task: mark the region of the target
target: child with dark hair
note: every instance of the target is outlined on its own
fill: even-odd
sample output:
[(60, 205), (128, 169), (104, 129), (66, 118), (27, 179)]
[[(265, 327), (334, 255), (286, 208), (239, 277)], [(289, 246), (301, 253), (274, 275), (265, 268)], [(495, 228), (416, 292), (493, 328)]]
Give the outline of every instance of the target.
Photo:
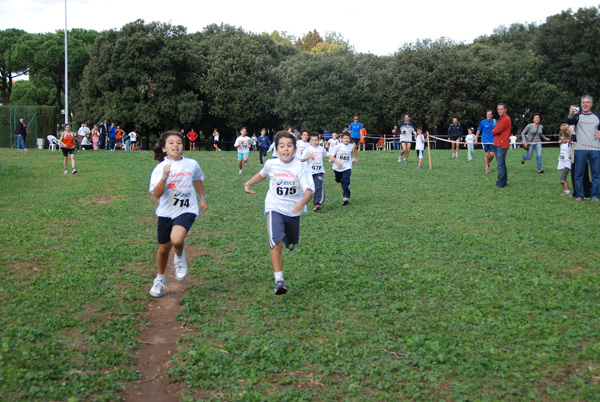
[(306, 148), (305, 155), (301, 160), (303, 162), (307, 161), (314, 183), (315, 188), (313, 201), (314, 205), (313, 211), (316, 212), (322, 209), (322, 205), (324, 201), (325, 197), (323, 185), (325, 171), (323, 163), (323, 158), (328, 156), (328, 152), (319, 143), (319, 132), (310, 132), (310, 146)]
[(343, 192), (343, 200), (342, 205), (348, 205), (350, 196), (351, 195), (350, 188), (351, 184), (350, 181), (352, 170), (352, 163), (358, 161), (353, 155), (354, 146), (350, 142), (351, 137), (349, 131), (344, 131), (342, 135), (342, 143), (330, 148), (328, 157), (331, 162), (333, 162), (333, 168), (335, 175), (335, 181), (342, 184), (341, 185)]
[(265, 201), (265, 211), (271, 248), (270, 255), (276, 283), (274, 291), (278, 295), (285, 294), (287, 290), (283, 276), (283, 245), (292, 250), (297, 246), (300, 240), (300, 216), (302, 212), (306, 212), (306, 205), (312, 197), (314, 190), (314, 184), (306, 164), (295, 158), (296, 150), (296, 140), (293, 134), (286, 131), (279, 131), (276, 135), (274, 141), (279, 157), (274, 159), (267, 160), (262, 170), (245, 183), (245, 192), (251, 194), (256, 194), (249, 187), (267, 178), (271, 179)]
[(157, 238), (159, 245), (157, 256), (157, 275), (149, 294), (154, 297), (161, 297), (166, 284), (165, 271), (171, 248), (175, 249), (174, 263), (176, 280), (185, 280), (188, 270), (184, 248), (185, 237), (199, 214), (196, 190), (200, 196), (200, 209), (204, 212), (208, 208), (203, 186), (204, 174), (198, 163), (193, 159), (189, 159), (182, 156), (184, 144), (183, 136), (175, 131), (169, 131), (162, 134), (153, 149), (154, 159), (160, 162), (154, 169), (151, 176), (149, 190), (160, 202), (155, 212), (158, 217), (157, 232)]

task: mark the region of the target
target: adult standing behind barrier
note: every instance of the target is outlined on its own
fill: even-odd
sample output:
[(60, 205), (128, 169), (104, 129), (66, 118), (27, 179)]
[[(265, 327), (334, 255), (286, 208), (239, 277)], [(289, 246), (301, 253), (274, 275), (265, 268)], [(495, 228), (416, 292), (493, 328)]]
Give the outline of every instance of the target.
[(575, 105), (570, 107), (569, 114), (566, 120), (567, 124), (575, 125), (576, 140), (574, 144), (575, 164), (575, 181), (574, 185), (576, 194), (576, 200), (582, 203), (584, 195), (583, 180), (586, 163), (589, 163), (591, 174), (591, 197), (592, 201), (599, 201), (600, 195), (600, 116), (592, 112), (593, 102), (593, 98), (589, 95), (584, 95), (581, 99), (581, 112), (577, 114)]
[(481, 140), (484, 152), (484, 162), (486, 170), (486, 174), (490, 172), (490, 164), (494, 157), (495, 146), (493, 145), (494, 141), (494, 137), (492, 131), (497, 121), (493, 116), (493, 112), (490, 108), (486, 112), (486, 119), (482, 120), (479, 125), (477, 129), (475, 144), (477, 144), (480, 133), (481, 135)]
[(507, 172), (505, 160), (506, 159), (506, 155), (510, 145), (510, 137), (512, 125), (511, 118), (506, 114), (507, 109), (504, 103), (499, 103), (497, 107), (499, 118), (492, 132), (495, 137), (494, 139), (495, 151), (497, 163), (498, 175), (498, 179), (493, 188), (502, 188), (507, 186)]
[(541, 115), (538, 113), (534, 113), (532, 117), (532, 122), (525, 127), (521, 133), (521, 136), (524, 148), (527, 150), (527, 154), (522, 154), (521, 163), (524, 164), (526, 160), (531, 160), (534, 149), (536, 152), (536, 160), (538, 173), (543, 173), (542, 166), (542, 147), (541, 140), (549, 141), (549, 138), (545, 137), (543, 133), (543, 127), (540, 123), (541, 119)]
[(25, 145), (26, 133), (26, 127), (23, 118), (20, 118), (18, 123), (16, 125), (15, 129), (15, 133), (17, 136), (17, 144), (16, 149), (26, 151)]
[(452, 158), (458, 158), (459, 144), (462, 138), (463, 134), (463, 129), (457, 118), (453, 118), (453, 123), (449, 126), (448, 131), (448, 136), (451, 141), (452, 152), (453, 154)]

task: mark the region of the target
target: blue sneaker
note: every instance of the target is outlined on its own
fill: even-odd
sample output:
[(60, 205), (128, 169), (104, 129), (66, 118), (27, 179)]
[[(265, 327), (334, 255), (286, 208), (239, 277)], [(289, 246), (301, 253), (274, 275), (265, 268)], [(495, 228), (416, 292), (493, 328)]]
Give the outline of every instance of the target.
[(154, 297), (161, 297), (164, 289), (166, 286), (165, 282), (159, 279), (160, 278), (155, 278), (154, 281), (153, 285), (150, 291), (150, 295)]
[(279, 281), (277, 281), (274, 290), (276, 295), (281, 295), (286, 293), (287, 291), (287, 289), (283, 280)]

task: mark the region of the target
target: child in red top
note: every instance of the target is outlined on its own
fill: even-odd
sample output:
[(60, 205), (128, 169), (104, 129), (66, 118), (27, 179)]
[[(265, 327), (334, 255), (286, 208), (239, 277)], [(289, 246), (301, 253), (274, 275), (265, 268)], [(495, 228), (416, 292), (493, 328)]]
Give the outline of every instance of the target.
[(67, 160), (69, 153), (70, 155), (72, 169), (71, 173), (74, 174), (78, 172), (75, 168), (75, 141), (73, 133), (70, 131), (71, 127), (70, 124), (65, 124), (65, 131), (61, 135), (59, 139), (59, 143), (64, 157), (64, 174), (68, 174), (67, 167)]

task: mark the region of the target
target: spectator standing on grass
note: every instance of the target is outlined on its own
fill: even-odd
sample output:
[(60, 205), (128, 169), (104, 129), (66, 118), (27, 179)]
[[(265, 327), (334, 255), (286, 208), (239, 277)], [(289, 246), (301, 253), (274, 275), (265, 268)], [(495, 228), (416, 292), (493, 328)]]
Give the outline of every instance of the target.
[(599, 201), (600, 193), (600, 116), (592, 111), (594, 103), (591, 95), (584, 95), (581, 99), (581, 112), (576, 112), (576, 106), (570, 106), (569, 114), (565, 123), (575, 125), (575, 130), (576, 140), (574, 144), (574, 155), (575, 179), (574, 188), (576, 195), (576, 200), (582, 203), (584, 192), (584, 170), (587, 169), (586, 164), (589, 163), (589, 167), (591, 174), (591, 200), (595, 202)]
[(510, 137), (510, 146), (512, 149), (516, 149), (517, 147), (516, 143), (517, 141), (517, 136), (512, 133)]
[(366, 141), (367, 131), (365, 126), (364, 125), (360, 132), (361, 137), (359, 143), (359, 149), (360, 151), (361, 147), (364, 152), (366, 148)]
[(492, 132), (494, 136), (495, 153), (497, 162), (498, 178), (496, 183), (492, 188), (503, 188), (507, 186), (507, 180), (506, 155), (509, 147), (512, 124), (511, 118), (507, 114), (507, 109), (505, 103), (499, 103), (497, 107), (499, 118)]
[(392, 136), (393, 140), (392, 145), (393, 143), (393, 150), (400, 150), (400, 140), (399, 136), (398, 127), (399, 126), (395, 125), (392, 131)]
[(541, 140), (549, 141), (549, 138), (545, 137), (543, 133), (543, 127), (540, 123), (541, 119), (541, 115), (538, 113), (534, 113), (532, 117), (532, 122), (525, 127), (521, 133), (522, 142), (524, 147), (527, 151), (527, 154), (523, 154), (521, 160), (521, 164), (525, 164), (525, 160), (529, 160), (533, 157), (533, 152), (535, 149), (536, 155), (537, 172), (541, 174), (545, 171), (542, 170), (542, 147)]
[(265, 201), (265, 212), (270, 242), (270, 254), (275, 280), (275, 286), (274, 290), (276, 295), (286, 294), (287, 290), (283, 275), (283, 245), (292, 251), (300, 242), (300, 217), (302, 212), (306, 212), (306, 205), (312, 197), (314, 190), (314, 184), (307, 166), (296, 157), (295, 137), (287, 131), (279, 131), (275, 137), (274, 142), (280, 158), (268, 160), (260, 171), (245, 183), (245, 192), (251, 194), (256, 194), (249, 187), (269, 177), (270, 181)]
[(264, 127), (261, 131), (260, 135), (257, 140), (258, 144), (259, 156), (260, 163), (262, 166), (263, 162), (263, 157), (265, 157), (266, 158), (268, 150), (271, 144), (270, 140), (269, 139), (266, 134), (267, 131)]
[(560, 131), (559, 138), (560, 146), (560, 150), (558, 160), (558, 164), (557, 169), (561, 171), (560, 182), (563, 187), (562, 195), (570, 195), (571, 193), (569, 187), (567, 178), (571, 169), (572, 165), (571, 152), (571, 135), (569, 125), (563, 124)]
[(26, 128), (23, 117), (22, 119), (21, 117), (15, 127), (15, 133), (17, 137), (17, 142), (16, 149), (19, 150), (26, 151), (25, 145), (26, 133), (27, 128)]
[(116, 150), (115, 149), (116, 141), (116, 137), (117, 127), (116, 127), (114, 122), (110, 122), (112, 123), (108, 129), (109, 143), (109, 149), (112, 151)]
[(115, 137), (116, 145), (119, 149), (122, 149), (123, 147), (123, 130), (119, 127), (121, 126), (117, 125)]
[(417, 130), (415, 137), (415, 150), (417, 151), (418, 155), (418, 164), (417, 169), (423, 169), (422, 165), (423, 159), (423, 153), (425, 146), (425, 140), (422, 129), (420, 126)]
[[(157, 255), (157, 274), (150, 291), (150, 296), (157, 297), (162, 296), (167, 283), (165, 272), (170, 250), (174, 247), (175, 254), (173, 259), (176, 279), (182, 281), (187, 277), (188, 269), (184, 247), (186, 237), (192, 225), (199, 215), (199, 211), (205, 212), (208, 208), (203, 186), (204, 174), (197, 161), (182, 156), (184, 148), (183, 142), (185, 138), (175, 131), (169, 131), (162, 134), (154, 148), (154, 159), (160, 162), (154, 169), (151, 175), (149, 191), (159, 202), (156, 212), (158, 218), (157, 227), (157, 239), (159, 245)], [(196, 191), (200, 197), (199, 209)]]
[(99, 126), (98, 133), (99, 137), (98, 140), (99, 144), (99, 148), (100, 150), (104, 150), (106, 146), (107, 135), (108, 131), (107, 122), (105, 119)]
[(399, 133), (399, 138), (402, 150), (401, 151), (397, 162), (407, 163), (407, 159), (409, 155), (411, 148), (414, 133), (416, 132), (415, 126), (410, 121), (411, 117), (409, 114), (405, 114), (404, 118), (404, 122), (400, 123), (397, 127), (397, 133)]
[(484, 164), (486, 169), (486, 173), (490, 173), (490, 164), (494, 157), (495, 148), (494, 143), (495, 139), (492, 133), (492, 131), (497, 121), (493, 116), (493, 112), (490, 108), (486, 112), (486, 119), (482, 120), (479, 125), (477, 129), (476, 138), (475, 144), (477, 144), (480, 133), (481, 135), (481, 140), (484, 152)]
[(197, 132), (194, 131), (194, 128), (190, 128), (192, 129), (187, 133), (187, 137), (189, 141), (190, 150), (193, 151), (197, 150), (196, 149), (195, 144), (196, 146), (196, 140), (198, 136)]
[(71, 128), (70, 124), (65, 124), (65, 130), (61, 134), (59, 141), (64, 158), (63, 162), (64, 168), (64, 175), (68, 174), (67, 165), (67, 160), (70, 154), (72, 171), (70, 173), (75, 174), (78, 172), (75, 168), (75, 154), (76, 148), (75, 139), (75, 135), (71, 132)]
[(128, 134), (128, 135), (130, 139), (131, 149), (131, 151), (136, 151), (138, 150), (137, 146), (138, 142), (138, 135), (135, 128)]
[(323, 132), (323, 137), (325, 141), (323, 142), (327, 143), (327, 142), (330, 138), (330, 133), (326, 128)]
[(99, 135), (98, 126), (96, 125), (94, 125), (91, 132), (92, 138), (93, 150), (98, 150), (99, 140)]
[(457, 118), (453, 118), (453, 123), (449, 126), (448, 131), (448, 137), (451, 142), (452, 152), (453, 153), (452, 158), (459, 158), (459, 147), (463, 134), (463, 129)]
[(469, 162), (473, 160), (473, 154), (476, 137), (474, 133), (474, 129), (472, 128), (468, 128), (468, 133), (465, 139), (465, 146), (468, 150), (468, 160)]
[(85, 127), (85, 123), (82, 123), (77, 133), (77, 145), (76, 143), (77, 150), (80, 150), (82, 141), (86, 134)]

